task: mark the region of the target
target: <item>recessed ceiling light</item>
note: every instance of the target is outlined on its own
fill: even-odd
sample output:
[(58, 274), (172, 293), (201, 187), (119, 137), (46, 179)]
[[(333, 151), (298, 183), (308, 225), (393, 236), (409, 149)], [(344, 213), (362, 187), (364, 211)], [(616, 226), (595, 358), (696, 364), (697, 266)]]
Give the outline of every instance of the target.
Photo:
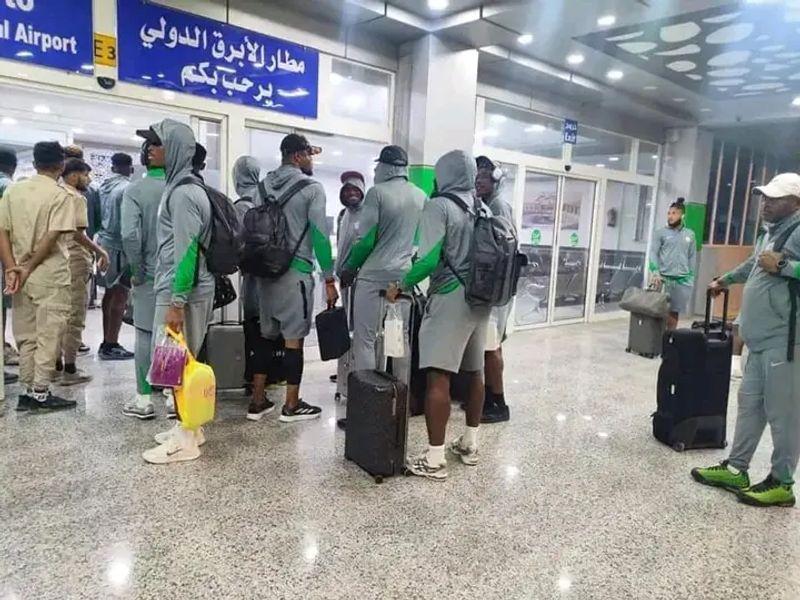
[(171, 100), (175, 98), (175, 92), (168, 90), (167, 90), (163, 92), (163, 97), (168, 100)]
[(85, 133), (84, 129), (80, 128), (74, 128), (71, 130), (74, 135), (81, 135)]
[(643, 89), (647, 91), (654, 91), (658, 89), (657, 86), (656, 86), (648, 85), (650, 86), (645, 86)]
[(617, 162), (621, 159), (617, 156), (612, 156), (608, 159), (612, 162)]
[(616, 17), (613, 15), (605, 15), (600, 17), (597, 21), (597, 25), (603, 27), (613, 26), (616, 22)]
[(116, 118), (112, 118), (112, 123), (116, 125), (125, 125), (127, 121), (123, 118), (119, 117), (114, 117)]
[(703, 112), (711, 112), (712, 109), (708, 108), (701, 108), (700, 111)]
[(45, 105), (36, 105), (32, 108), (34, 112), (40, 114), (49, 114), (51, 111), (49, 107)]
[(501, 124), (501, 123), (505, 123), (507, 121), (507, 117), (505, 115), (497, 114), (492, 114), (489, 118), (492, 123)]
[(612, 70), (608, 71), (607, 75), (606, 75), (608, 79), (615, 81), (622, 79), (624, 77), (624, 73), (620, 70), (613, 69), (615, 70)]
[(534, 133), (538, 133), (546, 131), (546, 126), (545, 126), (541, 124), (533, 124), (525, 129), (525, 132)]
[(682, 103), (686, 101), (686, 99), (684, 98), (673, 98), (673, 101), (677, 103)]
[(3, 125), (13, 125), (17, 124), (17, 120), (11, 117), (3, 117), (0, 121)]
[(92, 64), (86, 63), (88, 64), (82, 64), (80, 69), (88, 72), (90, 72), (94, 70), (94, 65)]
[(796, 107), (800, 107), (800, 96), (796, 97), (795, 97), (792, 102), (792, 105)]
[(585, 58), (583, 54), (578, 53), (574, 53), (567, 56), (567, 62), (572, 65), (578, 65), (584, 62)]
[(430, 10), (437, 11), (445, 10), (449, 5), (449, 0), (428, 0), (428, 6)]
[(19, 58), (28, 58), (33, 56), (32, 52), (28, 50), (22, 50), (15, 53), (15, 56)]
[(659, 155), (657, 154), (652, 154), (651, 157), (653, 160), (657, 160), (659, 157)]
[(606, 166), (606, 165), (602, 163), (599, 163), (595, 164), (595, 167), (600, 168), (605, 168)]
[(534, 37), (532, 34), (528, 33), (523, 33), (525, 34), (521, 34), (517, 39), (517, 42), (522, 45), (528, 45), (533, 42)]

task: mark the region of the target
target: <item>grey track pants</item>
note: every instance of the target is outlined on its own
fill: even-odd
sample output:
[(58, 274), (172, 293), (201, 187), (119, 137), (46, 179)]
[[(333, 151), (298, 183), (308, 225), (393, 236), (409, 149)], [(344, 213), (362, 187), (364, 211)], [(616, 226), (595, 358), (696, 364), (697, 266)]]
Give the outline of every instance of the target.
[(773, 478), (785, 483), (791, 483), (800, 457), (800, 346), (797, 346), (795, 362), (787, 363), (786, 348), (771, 349), (759, 352), (750, 352), (738, 397), (738, 410), (734, 440), (729, 459), (731, 466), (744, 470), (748, 468), (765, 428), (769, 424), (773, 441), (773, 451), (771, 461)]
[(152, 350), (152, 332), (137, 328), (136, 327), (135, 332), (134, 365), (136, 373), (137, 389), (137, 393), (143, 395), (148, 395), (152, 393), (152, 389), (147, 379), (151, 362)]

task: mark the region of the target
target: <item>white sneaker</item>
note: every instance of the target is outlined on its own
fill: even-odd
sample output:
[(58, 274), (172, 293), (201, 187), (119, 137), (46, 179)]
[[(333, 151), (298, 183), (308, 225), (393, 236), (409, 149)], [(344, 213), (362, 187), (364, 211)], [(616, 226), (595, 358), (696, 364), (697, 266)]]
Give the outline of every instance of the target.
[(470, 466), (474, 466), (478, 464), (478, 449), (465, 446), (462, 441), (462, 436), (460, 436), (452, 441), (449, 446), (450, 452), (458, 456), (461, 460), (463, 464)]
[(407, 470), (411, 473), (418, 476), (429, 478), (435, 480), (442, 481), (447, 478), (447, 465), (446, 461), (439, 465), (433, 465), (428, 462), (428, 457), (427, 452), (410, 461), (407, 466)]
[(124, 415), (134, 417), (142, 420), (146, 420), (155, 418), (155, 410), (149, 394), (137, 394), (135, 399), (124, 404), (122, 411)]
[(187, 430), (182, 430), (172, 434), (166, 443), (157, 446), (147, 451), (143, 452), (142, 456), (145, 461), (152, 464), (166, 464), (194, 460), (201, 456), (195, 433)]
[[(172, 436), (179, 432), (182, 428), (180, 423), (176, 423), (176, 425), (169, 430), (155, 434), (154, 439), (156, 443), (160, 445), (168, 442)], [(206, 441), (203, 428), (201, 427), (194, 432), (198, 447), (204, 445)]]
[(731, 378), (736, 380), (740, 380), (743, 376), (742, 363), (742, 357), (734, 355), (732, 358), (731, 373)]
[(175, 400), (173, 390), (168, 388), (163, 389), (163, 393), (165, 400), (166, 415), (168, 419), (175, 419), (177, 415), (175, 407)]

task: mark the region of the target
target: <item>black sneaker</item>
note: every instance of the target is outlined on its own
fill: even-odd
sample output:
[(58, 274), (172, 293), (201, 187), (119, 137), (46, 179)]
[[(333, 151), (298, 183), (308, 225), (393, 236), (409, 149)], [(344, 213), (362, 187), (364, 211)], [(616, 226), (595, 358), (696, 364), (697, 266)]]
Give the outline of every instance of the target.
[(336, 383), (338, 379), (338, 375), (336, 374), (332, 374), (334, 375), (330, 375), (329, 378), (330, 382), (335, 383)]
[(77, 353), (79, 356), (83, 356), (88, 355), (91, 351), (90, 347), (87, 345), (83, 343), (81, 343), (78, 349)]
[(482, 414), (481, 423), (486, 424), (505, 422), (510, 420), (510, 416), (509, 407), (506, 405), (501, 405), (494, 403), (485, 406)]
[(61, 359), (60, 358), (56, 360), (55, 367), (56, 372), (62, 372), (64, 369), (64, 365)]
[(16, 374), (8, 371), (4, 371), (4, 385), (10, 385), (15, 383), (19, 380), (19, 376)]
[(285, 405), (283, 406), (279, 420), (282, 422), (291, 422), (315, 419), (319, 417), (322, 411), (320, 407), (310, 405), (301, 400), (300, 400), (294, 409), (290, 409)]
[(134, 353), (127, 350), (119, 344), (101, 345), (98, 354), (99, 359), (105, 361), (113, 361), (130, 360), (134, 358)]
[(33, 398), (29, 394), (20, 394), (18, 397), (18, 401), (16, 411), (21, 412), (25, 412), (31, 409), (31, 403), (34, 402)]
[(262, 402), (257, 404), (251, 401), (246, 417), (247, 420), (258, 421), (264, 416), (272, 412), (275, 408), (275, 404), (268, 399), (264, 398)]
[(346, 426), (347, 420), (346, 418), (339, 418), (337, 421), (337, 427), (342, 430), (346, 430)]
[(43, 393), (34, 392), (29, 403), (30, 410), (59, 410), (75, 408), (77, 404), (77, 402), (59, 397), (53, 395), (50, 391)]

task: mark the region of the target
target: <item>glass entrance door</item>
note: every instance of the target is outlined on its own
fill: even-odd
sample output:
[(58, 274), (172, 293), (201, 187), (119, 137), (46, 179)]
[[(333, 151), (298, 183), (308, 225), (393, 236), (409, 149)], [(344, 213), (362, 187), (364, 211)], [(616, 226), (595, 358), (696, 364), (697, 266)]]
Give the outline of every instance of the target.
[(586, 302), (596, 183), (592, 181), (528, 171), (526, 174), (520, 235), (521, 250), (528, 256), (529, 264), (522, 273), (515, 304), (515, 325), (524, 327), (585, 318)]

